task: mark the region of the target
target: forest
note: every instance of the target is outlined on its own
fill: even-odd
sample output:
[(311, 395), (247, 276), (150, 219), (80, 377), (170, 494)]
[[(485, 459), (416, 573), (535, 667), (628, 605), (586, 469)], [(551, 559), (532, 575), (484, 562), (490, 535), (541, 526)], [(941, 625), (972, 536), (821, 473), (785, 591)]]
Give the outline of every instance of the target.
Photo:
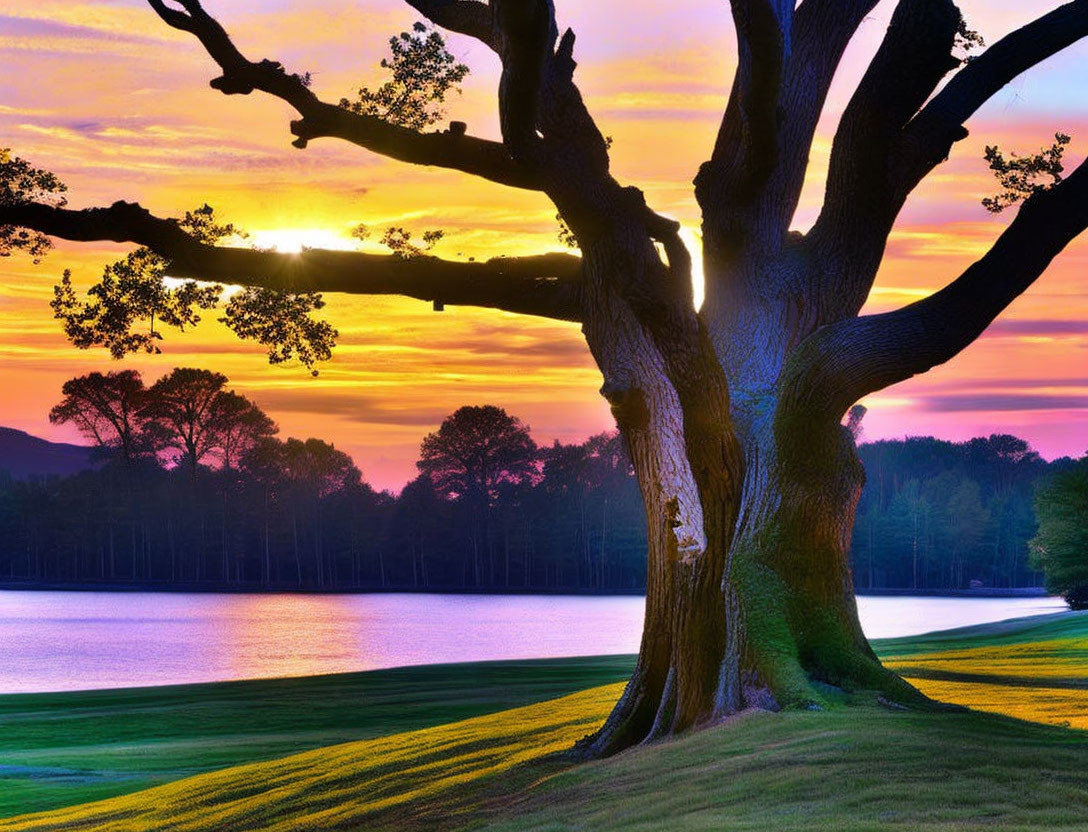
[[(397, 495), (372, 489), (350, 457), (322, 439), (278, 439), (276, 424), (252, 402), (227, 388), (227, 377), (205, 370), (178, 368), (146, 388), (137, 372), (92, 373), (65, 383), (63, 400), (50, 412), (52, 422), (74, 424), (95, 448), (96, 467), (67, 477), (14, 478), (0, 470), (0, 579), (10, 583), (124, 585), (215, 589), (426, 590), (638, 592), (646, 586), (646, 519), (636, 480), (618, 433), (594, 436), (579, 444), (536, 445), (527, 426), (495, 405), (461, 407), (422, 441), (416, 477)], [(1037, 586), (1043, 581), (1029, 558), (1029, 542), (1036, 531), (1034, 494), (1054, 474), (1074, 466), (1069, 458), (1047, 463), (1023, 440), (1006, 434), (955, 443), (924, 436), (859, 444), (866, 474), (850, 551), (857, 590), (905, 589), (930, 590)]]

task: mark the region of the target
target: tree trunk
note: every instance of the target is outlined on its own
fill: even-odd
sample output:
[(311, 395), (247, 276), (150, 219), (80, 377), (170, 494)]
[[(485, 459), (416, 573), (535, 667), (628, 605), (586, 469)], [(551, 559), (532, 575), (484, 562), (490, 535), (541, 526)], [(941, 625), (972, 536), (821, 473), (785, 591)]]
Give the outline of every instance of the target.
[(689, 528), (676, 496), (692, 489), (690, 474), (671, 463), (664, 446), (651, 432), (625, 429), (647, 508), (649, 552), (645, 625), (637, 668), (618, 705), (602, 729), (581, 744), (589, 756), (607, 755), (630, 745), (712, 723), (745, 708), (822, 707), (827, 685), (849, 690), (870, 689), (899, 702), (922, 703), (925, 698), (897, 676), (883, 668), (864, 637), (858, 620), (848, 556), (853, 517), (864, 475), (848, 430), (832, 424), (817, 432), (810, 423), (776, 417), (765, 432), (745, 438), (746, 475), (742, 489), (740, 517), (733, 532), (704, 523), (701, 540), (732, 538), (723, 563), (714, 563), (712, 547), (696, 548), (679, 532)]
[[(764, 326), (730, 327), (725, 331), (745, 333), (706, 351), (670, 356), (671, 342), (641, 324), (629, 307), (603, 291), (591, 301), (594, 312), (583, 329), (606, 380), (602, 392), (610, 402), (634, 466), (646, 508), (649, 547), (645, 622), (638, 663), (622, 697), (603, 727), (578, 745), (584, 756), (605, 756), (632, 745), (713, 723), (744, 708), (823, 707), (830, 687), (871, 690), (899, 702), (928, 703), (920, 693), (882, 666), (865, 639), (858, 621), (847, 552), (864, 474), (849, 430), (792, 400), (784, 371), (791, 333), (764, 311)], [(724, 415), (712, 391), (725, 374), (734, 400)]]

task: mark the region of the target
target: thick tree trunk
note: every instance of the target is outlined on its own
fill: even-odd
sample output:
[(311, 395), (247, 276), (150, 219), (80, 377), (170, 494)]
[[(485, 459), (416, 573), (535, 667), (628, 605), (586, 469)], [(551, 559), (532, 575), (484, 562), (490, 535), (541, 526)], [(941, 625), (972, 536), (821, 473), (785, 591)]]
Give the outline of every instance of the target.
[[(808, 414), (803, 406), (787, 404), (779, 381), (791, 338), (784, 312), (774, 337), (759, 339), (768, 326), (736, 328), (748, 342), (735, 341), (704, 358), (707, 367), (679, 373), (627, 306), (602, 292), (584, 331), (606, 379), (602, 392), (608, 398), (630, 453), (646, 507), (649, 552), (645, 624), (637, 667), (619, 703), (602, 728), (578, 746), (585, 756), (604, 756), (636, 744), (713, 723), (743, 709), (821, 708), (834, 688), (871, 691), (898, 702), (921, 704), (929, 700), (880, 664), (863, 634), (858, 619), (847, 555), (853, 520), (864, 476), (851, 433), (837, 422)], [(717, 416), (706, 412), (700, 397), (682, 389), (692, 378), (712, 380), (724, 371), (735, 394), (729, 421), (742, 462), (743, 478), (737, 479)]]
[(690, 475), (663, 458), (661, 442), (669, 433), (640, 431), (621, 421), (645, 498), (649, 528), (649, 561), (645, 625), (637, 667), (622, 698), (601, 731), (582, 742), (581, 750), (589, 756), (604, 756), (635, 744), (712, 723), (742, 709), (821, 708), (831, 687), (847, 690), (870, 690), (900, 703), (921, 704), (927, 701), (915, 689), (882, 666), (863, 635), (858, 619), (848, 559), (849, 538), (864, 475), (849, 432), (838, 425), (818, 426), (777, 415), (765, 433), (745, 437), (746, 467), (739, 518), (733, 531), (703, 526), (702, 540), (731, 538), (723, 563), (716, 562), (709, 546), (693, 561), (684, 557), (679, 495), (691, 489)]

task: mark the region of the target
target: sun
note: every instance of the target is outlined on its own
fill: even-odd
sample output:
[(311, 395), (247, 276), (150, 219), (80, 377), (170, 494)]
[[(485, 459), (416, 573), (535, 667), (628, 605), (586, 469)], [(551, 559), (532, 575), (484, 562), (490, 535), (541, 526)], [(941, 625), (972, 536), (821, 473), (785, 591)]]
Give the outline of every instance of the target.
[(307, 249), (351, 250), (356, 248), (354, 241), (333, 231), (326, 229), (293, 229), (271, 229), (249, 232), (249, 243), (259, 249), (269, 249), (282, 253), (298, 254)]

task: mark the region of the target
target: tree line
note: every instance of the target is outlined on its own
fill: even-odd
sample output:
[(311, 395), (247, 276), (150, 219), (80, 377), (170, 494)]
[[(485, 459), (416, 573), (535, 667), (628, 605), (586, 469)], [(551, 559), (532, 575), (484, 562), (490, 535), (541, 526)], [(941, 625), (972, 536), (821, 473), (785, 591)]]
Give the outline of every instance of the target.
[[(19, 481), (0, 474), (0, 578), (56, 583), (127, 583), (215, 588), (332, 590), (371, 589), (526, 591), (641, 591), (646, 585), (646, 529), (642, 502), (630, 462), (618, 434), (601, 434), (581, 443), (538, 446), (524, 423), (495, 406), (462, 406), (422, 441), (417, 475), (397, 496), (371, 488), (349, 456), (321, 439), (280, 439), (274, 422), (246, 397), (228, 389), (225, 375), (180, 367), (147, 386), (135, 370), (90, 374), (68, 381), (50, 420), (75, 425), (96, 449), (100, 466), (72, 476)], [(1048, 463), (1017, 437), (997, 435), (958, 444), (929, 438), (873, 442), (859, 447), (869, 478), (862, 493), (851, 552), (857, 588), (945, 588), (1029, 586), (1040, 582), (1027, 545), (1037, 529), (1032, 499), (1038, 483), (1073, 464), (1069, 459)]]

